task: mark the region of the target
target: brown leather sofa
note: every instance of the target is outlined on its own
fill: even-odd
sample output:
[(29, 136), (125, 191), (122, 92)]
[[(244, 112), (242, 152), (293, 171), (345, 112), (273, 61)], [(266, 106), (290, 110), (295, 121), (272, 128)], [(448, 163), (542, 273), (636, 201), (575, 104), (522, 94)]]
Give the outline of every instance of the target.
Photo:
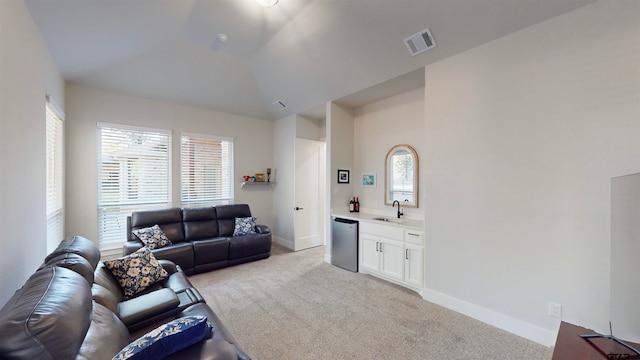
[(214, 331), (212, 336), (171, 355), (166, 359), (249, 359), (197, 290), (192, 285), (180, 267), (168, 261), (159, 261), (169, 274), (167, 278), (155, 284), (129, 300), (125, 300), (118, 282), (100, 260), (100, 253), (92, 241), (76, 236), (64, 240), (55, 251), (48, 255), (41, 266), (9, 300), (0, 311), (0, 359), (87, 359), (93, 360), (110, 359), (132, 341), (161, 325), (181, 317), (195, 315), (206, 316)]
[(133, 233), (134, 230), (151, 227), (157, 224), (173, 244), (151, 251), (156, 258), (170, 260), (180, 266), (187, 275), (209, 271), (252, 261), (268, 258), (271, 250), (272, 238), (270, 230), (266, 225), (255, 225), (255, 234), (233, 236), (236, 218), (252, 217), (249, 206), (245, 204), (234, 204), (195, 208), (174, 208), (133, 212), (127, 219), (127, 241), (122, 249), (125, 254), (133, 253), (144, 245)]

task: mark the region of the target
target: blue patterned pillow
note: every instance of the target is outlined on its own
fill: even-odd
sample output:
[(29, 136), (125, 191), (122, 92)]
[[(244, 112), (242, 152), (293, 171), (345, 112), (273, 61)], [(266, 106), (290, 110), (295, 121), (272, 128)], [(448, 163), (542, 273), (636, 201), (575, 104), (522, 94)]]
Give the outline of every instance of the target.
[(235, 218), (235, 226), (233, 236), (246, 235), (252, 234), (256, 233), (255, 229), (256, 221), (256, 217), (247, 217), (243, 218)]
[(168, 245), (171, 245), (172, 243), (166, 236), (159, 226), (157, 224), (153, 226), (148, 228), (139, 229), (132, 231), (134, 235), (138, 237), (150, 250), (161, 248)]
[(123, 290), (124, 298), (128, 299), (132, 298), (136, 294), (142, 291), (155, 283), (168, 277), (168, 273), (159, 263), (155, 257), (147, 247), (142, 248), (131, 254), (124, 257), (111, 260), (104, 261), (105, 266), (110, 270), (118, 281)]
[(114, 360), (137, 359), (150, 359), (154, 360), (163, 358), (178, 351), (188, 347), (202, 340), (210, 337), (212, 333), (212, 329), (205, 316), (189, 316), (176, 319), (149, 332), (128, 345), (112, 358)]

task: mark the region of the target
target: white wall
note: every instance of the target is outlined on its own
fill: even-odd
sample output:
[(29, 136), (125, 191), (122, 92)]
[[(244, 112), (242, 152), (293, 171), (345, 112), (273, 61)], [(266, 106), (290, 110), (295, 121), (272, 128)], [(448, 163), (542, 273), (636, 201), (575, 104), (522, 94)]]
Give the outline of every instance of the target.
[(426, 67), (425, 90), (425, 155), (421, 159), (426, 179), (426, 298), (469, 314), (547, 345), (554, 343), (559, 320), (547, 315), (547, 303), (551, 301), (562, 304), (562, 320), (608, 333), (610, 297), (610, 195), (611, 177), (640, 172), (640, 2), (631, 0), (601, 1)]
[(296, 131), (296, 115), (292, 115), (274, 122), (274, 152), (273, 152), (276, 177), (276, 184), (274, 187), (274, 206), (273, 211), (275, 219), (274, 227), (272, 231), (274, 239), (273, 240), (291, 249), (294, 249), (294, 227), (292, 210), (294, 206), (294, 190), (295, 182), (294, 155)]
[[(300, 138), (312, 140), (317, 140), (324, 137), (322, 125), (325, 121), (317, 120), (294, 114), (276, 121), (274, 125), (274, 160), (275, 170), (278, 174), (277, 183), (274, 187), (274, 217), (275, 225), (272, 231), (276, 242), (294, 251), (295, 245), (294, 209), (295, 205), (295, 178), (296, 174), (295, 161), (296, 138)], [(324, 214), (324, 204), (321, 204), (320, 212)], [(325, 234), (323, 225), (322, 237)], [(324, 184), (324, 180), (319, 183)]]
[[(327, 175), (329, 180), (331, 197), (331, 208), (335, 209), (342, 208), (348, 210), (349, 199), (354, 196), (354, 120), (353, 109), (348, 108), (335, 103), (327, 103), (327, 131), (328, 135), (327, 146), (327, 152), (329, 160), (328, 165), (329, 170)], [(350, 170), (350, 182), (347, 184), (341, 183), (337, 184), (337, 173), (338, 169)]]
[(61, 107), (64, 103), (64, 83), (49, 54), (27, 9), (22, 1), (0, 1), (0, 96), (0, 205), (0, 274), (0, 308), (42, 262), (46, 253), (46, 226), (45, 177), (46, 173), (45, 126), (45, 94), (50, 94)]
[[(424, 130), (424, 89), (421, 88), (359, 107), (354, 110), (354, 165), (352, 177), (354, 184), (354, 195), (359, 197), (361, 212), (379, 212), (391, 216), (395, 213), (392, 207), (384, 204), (384, 189), (385, 159), (388, 152), (395, 144), (408, 144), (415, 148), (419, 159), (420, 182), (425, 183), (422, 174), (424, 166), (428, 166), (424, 159), (425, 155)], [(406, 217), (418, 217), (422, 219), (424, 215), (424, 193), (420, 189), (424, 186), (420, 184), (418, 208), (402, 208)], [(375, 188), (362, 187), (360, 177), (362, 173), (376, 173), (377, 184)]]
[(325, 120), (314, 119), (299, 115), (297, 115), (296, 120), (296, 137), (299, 138), (318, 141), (323, 141), (327, 135), (325, 133), (326, 129), (324, 125)]
[(640, 263), (638, 259), (640, 252), (640, 173), (618, 177), (612, 179), (612, 192), (611, 249), (611, 320), (615, 327), (615, 336), (636, 343), (640, 342), (640, 308), (637, 303), (640, 298), (640, 284), (637, 276), (640, 272)]
[(173, 198), (175, 206), (179, 206), (179, 139), (181, 132), (207, 134), (234, 138), (235, 203), (249, 203), (253, 215), (258, 217), (258, 223), (273, 226), (273, 194), (268, 188), (240, 188), (241, 176), (246, 174), (265, 173), (267, 168), (272, 166), (273, 156), (273, 122), (266, 120), (238, 116), (195, 107), (149, 100), (78, 85), (69, 84), (67, 88), (66, 189), (67, 233), (81, 236), (97, 241), (97, 128), (97, 122), (115, 123), (173, 130)]

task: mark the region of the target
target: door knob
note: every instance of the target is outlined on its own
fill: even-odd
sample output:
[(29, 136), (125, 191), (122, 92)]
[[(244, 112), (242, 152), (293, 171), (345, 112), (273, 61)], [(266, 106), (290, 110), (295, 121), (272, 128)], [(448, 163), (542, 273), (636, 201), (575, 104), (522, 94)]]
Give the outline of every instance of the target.
[(303, 210), (303, 208), (301, 207), (295, 207), (295, 209), (296, 211), (301, 210)]

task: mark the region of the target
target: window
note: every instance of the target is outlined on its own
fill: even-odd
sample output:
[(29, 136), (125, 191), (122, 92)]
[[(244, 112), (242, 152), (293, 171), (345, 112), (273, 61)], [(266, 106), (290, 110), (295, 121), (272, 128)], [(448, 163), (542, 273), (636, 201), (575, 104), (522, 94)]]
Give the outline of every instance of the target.
[(183, 134), (181, 138), (181, 202), (183, 207), (190, 207), (207, 206), (233, 203), (233, 139), (201, 135)]
[(388, 189), (389, 193), (388, 202), (399, 201), (401, 202), (406, 201), (416, 206), (415, 192), (414, 187), (415, 181), (415, 174), (414, 170), (415, 158), (410, 151), (402, 147), (392, 153), (391, 152), (388, 162)]
[(98, 188), (98, 236), (101, 249), (117, 248), (127, 239), (126, 228), (126, 219), (133, 211), (171, 207), (171, 173), (170, 162), (171, 136), (169, 131), (107, 124), (98, 124)]
[(46, 111), (46, 205), (47, 227), (47, 251), (49, 252), (56, 248), (64, 236), (64, 219), (63, 166), (64, 151), (63, 138), (63, 116), (57, 105), (47, 96)]

